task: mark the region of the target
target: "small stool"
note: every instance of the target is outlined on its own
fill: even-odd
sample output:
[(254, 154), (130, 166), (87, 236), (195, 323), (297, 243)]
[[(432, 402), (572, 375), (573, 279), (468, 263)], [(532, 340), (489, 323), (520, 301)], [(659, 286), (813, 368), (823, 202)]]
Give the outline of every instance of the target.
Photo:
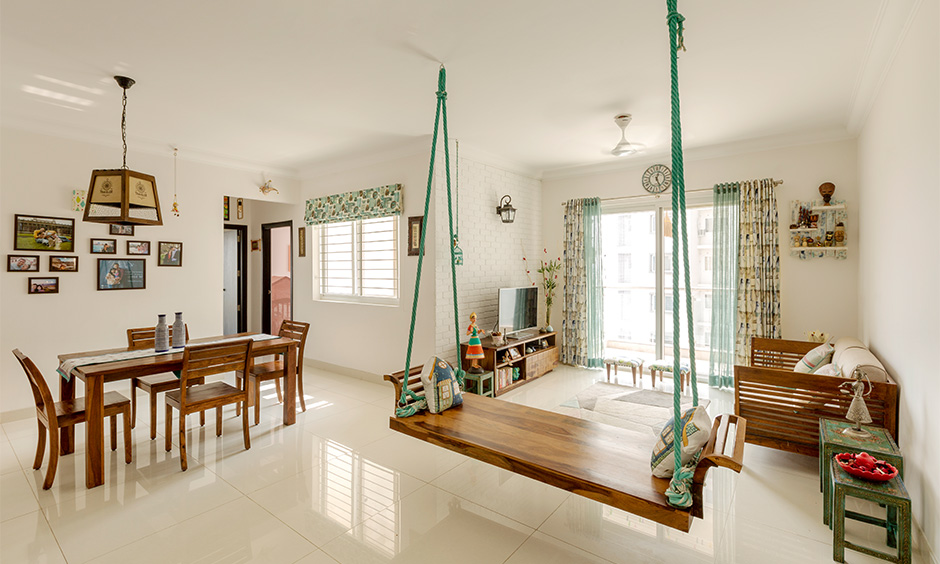
[[(899, 476), (887, 482), (873, 482), (854, 477), (843, 470), (835, 459), (831, 459), (832, 518), (833, 538), (833, 560), (845, 563), (844, 554), (846, 548), (899, 564), (911, 564), (911, 502), (908, 492)], [(845, 518), (852, 519), (886, 528), (886, 541), (889, 547), (897, 547), (897, 555), (889, 554), (860, 546), (845, 540)], [(851, 511), (845, 509), (845, 499), (847, 495), (885, 505), (887, 509), (887, 519), (881, 519)]]
[(494, 397), (494, 374), (491, 370), (482, 374), (477, 374), (465, 373), (465, 385), (466, 391), (479, 395), (490, 397)]
[(628, 367), (632, 369), (633, 381), (634, 388), (637, 383), (637, 373), (639, 370), (640, 378), (640, 383), (642, 386), (643, 360), (639, 358), (630, 358), (612, 357), (604, 359), (604, 363), (606, 367), (607, 375), (607, 381), (610, 382), (610, 376), (611, 368), (613, 366), (615, 378), (618, 372), (618, 367)]
[[(655, 388), (656, 373), (659, 373), (660, 381), (663, 383), (664, 373), (672, 374), (674, 369), (672, 361), (668, 361), (663, 359), (659, 359), (651, 363), (649, 367), (652, 379), (652, 383)], [(691, 372), (689, 364), (682, 362), (680, 365), (680, 390), (684, 392), (686, 384), (690, 379)]]

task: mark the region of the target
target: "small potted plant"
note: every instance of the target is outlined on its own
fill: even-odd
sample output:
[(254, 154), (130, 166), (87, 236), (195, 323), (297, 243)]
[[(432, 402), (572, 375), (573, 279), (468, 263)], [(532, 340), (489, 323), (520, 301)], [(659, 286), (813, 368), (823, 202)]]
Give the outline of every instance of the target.
[[(551, 311), (557, 287), (558, 272), (562, 269), (561, 257), (554, 259), (539, 260), (540, 265), (536, 270), (542, 277), (541, 284), (544, 294), (546, 307), (545, 316), (545, 327), (539, 331), (545, 333), (553, 332), (554, 330), (550, 323)], [(531, 275), (526, 258), (524, 255), (523, 259), (526, 263), (526, 271), (527, 275)], [(547, 256), (547, 249), (543, 248), (543, 253)]]

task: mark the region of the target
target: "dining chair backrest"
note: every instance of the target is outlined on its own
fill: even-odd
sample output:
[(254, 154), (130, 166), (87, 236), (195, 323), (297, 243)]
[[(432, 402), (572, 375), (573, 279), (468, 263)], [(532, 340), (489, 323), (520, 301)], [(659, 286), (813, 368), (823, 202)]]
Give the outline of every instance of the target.
[[(180, 374), (181, 386), (181, 403), (185, 403), (185, 398), (189, 384), (188, 380), (200, 378), (216, 374), (237, 371), (247, 374), (250, 372), (252, 339), (243, 339), (241, 340), (188, 346), (184, 349), (182, 370)], [(242, 389), (244, 389), (246, 379), (243, 379)]]
[[(145, 327), (143, 328), (135, 328), (127, 330), (127, 341), (129, 349), (140, 349), (153, 348), (155, 345), (155, 327)], [(188, 342), (189, 339), (188, 324), (184, 325), (186, 333), (186, 341)], [(168, 326), (170, 339), (172, 338), (173, 330), (172, 325)]]
[(55, 402), (48, 386), (44, 378), (38, 368), (31, 359), (26, 356), (18, 349), (13, 349), (13, 353), (24, 370), (27, 376), (35, 401), (38, 414), (45, 418), (48, 423), (56, 423)]
[(290, 320), (283, 320), (279, 332), (279, 336), (293, 339), (298, 343), (297, 350), (297, 355), (296, 370), (298, 375), (302, 375), (303, 367), (304, 351), (307, 335), (310, 327), (310, 323), (301, 322)]

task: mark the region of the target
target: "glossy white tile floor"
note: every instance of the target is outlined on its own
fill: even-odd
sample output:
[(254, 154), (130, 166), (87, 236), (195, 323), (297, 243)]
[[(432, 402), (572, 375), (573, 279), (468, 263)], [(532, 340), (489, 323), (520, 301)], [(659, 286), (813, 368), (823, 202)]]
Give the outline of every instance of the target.
[[(713, 469), (706, 490), (705, 516), (686, 534), (387, 430), (392, 394), (390, 387), (307, 368), (305, 386), (309, 408), (290, 429), (280, 425), (281, 411), (269, 392), (259, 425), (251, 428), (252, 450), (243, 450), (239, 419), (226, 410), (223, 438), (215, 437), (213, 416), (205, 429), (191, 421), (189, 471), (181, 473), (175, 436), (173, 452), (164, 452), (162, 408), (155, 441), (150, 442), (146, 406), (134, 431), (134, 462), (125, 466), (121, 450), (106, 453), (106, 485), (89, 491), (84, 488), (83, 443), (80, 430), (77, 454), (62, 457), (52, 490), (42, 491), (43, 470), (31, 470), (37, 431), (34, 419), (3, 424), (0, 434), (0, 563), (244, 562), (330, 564), (397, 562), (544, 564), (715, 562), (720, 563), (796, 563), (831, 562), (831, 532), (822, 523), (816, 459), (747, 445), (743, 474)], [(507, 400), (552, 409), (603, 376), (602, 372), (564, 367), (503, 397)], [(883, 530), (849, 521), (850, 538), (885, 551)], [(712, 414), (729, 409), (729, 396), (702, 388), (710, 397)], [(881, 562), (847, 550), (847, 563)], [(914, 563), (927, 564), (925, 556), (915, 550)]]

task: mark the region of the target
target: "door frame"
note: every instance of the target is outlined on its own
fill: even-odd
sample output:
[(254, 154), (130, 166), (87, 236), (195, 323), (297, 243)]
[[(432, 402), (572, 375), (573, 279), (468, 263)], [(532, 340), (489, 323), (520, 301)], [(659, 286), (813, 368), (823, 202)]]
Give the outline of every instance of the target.
[(294, 280), (293, 271), (294, 262), (293, 257), (294, 246), (293, 237), (293, 220), (287, 220), (278, 222), (262, 224), (262, 300), (262, 333), (271, 334), (271, 286), (270, 282), (271, 268), (271, 229), (286, 227), (290, 228), (290, 250), (291, 310), (293, 314), (293, 284)]
[(248, 256), (247, 252), (248, 242), (248, 227), (245, 225), (231, 224), (224, 224), (224, 230), (232, 230), (237, 232), (237, 249), (236, 253), (237, 261), (237, 270), (236, 274), (237, 284), (236, 303), (237, 301), (237, 330), (239, 333), (247, 331), (248, 278)]

